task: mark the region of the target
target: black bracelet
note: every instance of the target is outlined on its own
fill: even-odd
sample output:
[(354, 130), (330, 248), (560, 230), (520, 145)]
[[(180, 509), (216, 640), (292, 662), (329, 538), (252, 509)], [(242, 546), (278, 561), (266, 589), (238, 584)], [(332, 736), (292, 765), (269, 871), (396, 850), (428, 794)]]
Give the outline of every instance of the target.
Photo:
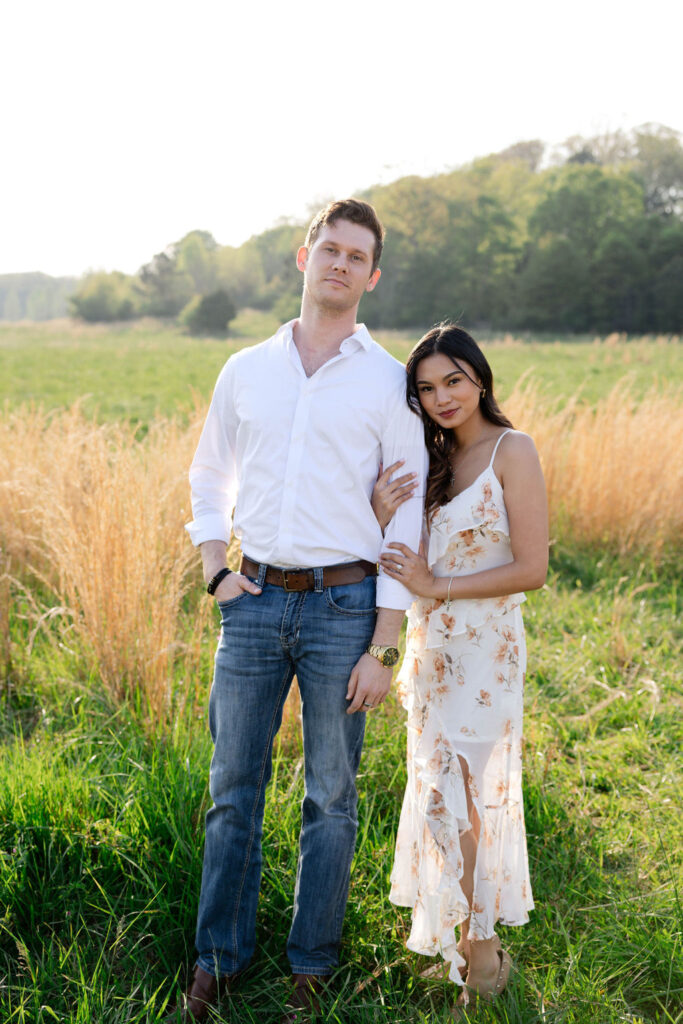
[(213, 596), (217, 588), (220, 583), (232, 570), (224, 566), (217, 574), (212, 577), (207, 586), (207, 592)]

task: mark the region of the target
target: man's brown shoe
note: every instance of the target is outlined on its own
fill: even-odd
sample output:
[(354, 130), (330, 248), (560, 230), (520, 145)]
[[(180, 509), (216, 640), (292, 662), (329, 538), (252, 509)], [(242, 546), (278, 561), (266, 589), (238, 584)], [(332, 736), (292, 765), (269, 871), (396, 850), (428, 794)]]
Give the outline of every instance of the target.
[(293, 979), (293, 989), (287, 1002), (286, 1008), (279, 1024), (303, 1024), (317, 1018), (321, 1019), (320, 994), (324, 991), (327, 977), (310, 974), (294, 974)]
[[(225, 1004), (229, 991), (231, 982), (236, 975), (220, 978), (207, 972), (197, 965), (194, 970), (193, 980), (180, 1005), (180, 1018), (184, 1023), (203, 1022), (212, 1019), (211, 1011), (219, 1008), (222, 1000)], [(177, 1010), (168, 1018), (169, 1022), (177, 1020)]]

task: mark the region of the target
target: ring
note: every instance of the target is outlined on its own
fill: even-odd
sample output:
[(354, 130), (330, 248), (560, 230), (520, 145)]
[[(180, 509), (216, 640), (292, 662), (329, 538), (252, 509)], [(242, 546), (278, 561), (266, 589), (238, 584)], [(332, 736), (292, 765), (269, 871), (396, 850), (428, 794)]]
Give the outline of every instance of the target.
[(373, 704), (366, 701), (364, 701), (363, 704), (363, 706), (371, 708), (375, 708)]

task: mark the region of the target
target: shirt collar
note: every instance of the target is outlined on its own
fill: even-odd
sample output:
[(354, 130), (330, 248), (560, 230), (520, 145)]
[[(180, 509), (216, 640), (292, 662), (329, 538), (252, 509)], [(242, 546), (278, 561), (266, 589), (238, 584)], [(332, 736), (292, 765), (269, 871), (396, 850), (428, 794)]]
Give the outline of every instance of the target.
[[(365, 325), (359, 323), (355, 332), (342, 341), (340, 348), (340, 352), (348, 351), (351, 344), (355, 347), (359, 347), (366, 351), (370, 349), (372, 345), (372, 339)], [(295, 318), (280, 327), (277, 333), (288, 352), (290, 352), (294, 344), (293, 333), (293, 326), (297, 318)]]

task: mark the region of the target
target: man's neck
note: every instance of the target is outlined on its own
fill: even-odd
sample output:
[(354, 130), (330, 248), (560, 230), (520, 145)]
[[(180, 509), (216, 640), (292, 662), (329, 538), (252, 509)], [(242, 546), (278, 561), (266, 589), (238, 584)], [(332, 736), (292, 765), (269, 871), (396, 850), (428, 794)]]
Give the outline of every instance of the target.
[(300, 316), (295, 327), (295, 338), (297, 342), (301, 341), (308, 349), (314, 349), (328, 350), (339, 346), (343, 340), (353, 334), (356, 328), (356, 319), (357, 307), (350, 310), (340, 311), (322, 309), (309, 303), (304, 295)]
[(311, 309), (304, 299), (300, 316), (293, 326), (293, 338), (306, 372), (309, 376), (338, 353), (341, 343), (355, 332), (356, 328), (355, 316), (358, 308), (341, 313), (323, 311), (316, 308)]

